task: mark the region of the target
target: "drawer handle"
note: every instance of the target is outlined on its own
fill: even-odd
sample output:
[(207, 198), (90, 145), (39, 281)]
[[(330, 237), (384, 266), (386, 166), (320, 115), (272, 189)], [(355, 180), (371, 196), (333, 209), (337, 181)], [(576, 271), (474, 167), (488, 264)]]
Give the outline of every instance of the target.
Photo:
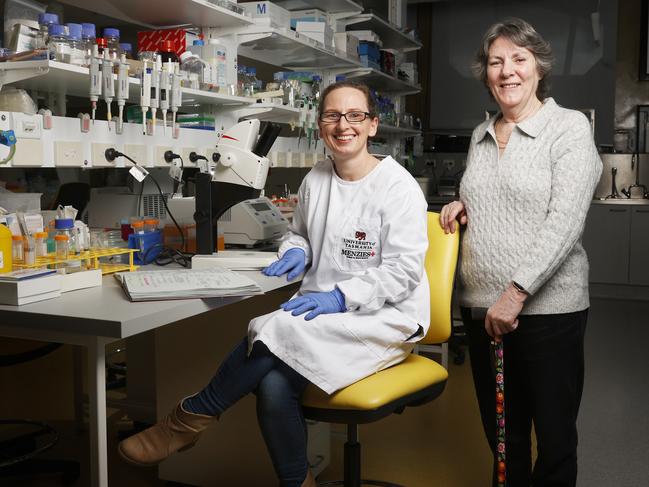
[(610, 212), (612, 212), (625, 213), (629, 210), (625, 209), (609, 209)]
[(646, 210), (636, 209), (636, 212), (639, 213), (649, 213), (649, 210)]

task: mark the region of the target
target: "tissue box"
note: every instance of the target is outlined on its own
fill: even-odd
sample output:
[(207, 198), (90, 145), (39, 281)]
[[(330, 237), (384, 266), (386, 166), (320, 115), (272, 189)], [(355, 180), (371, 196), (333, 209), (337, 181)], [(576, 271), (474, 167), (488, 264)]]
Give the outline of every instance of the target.
[(316, 40), (320, 42), (330, 49), (333, 49), (333, 31), (329, 25), (325, 22), (308, 22), (298, 21), (296, 24), (296, 30), (298, 33)]
[(354, 36), (348, 32), (342, 32), (338, 33), (334, 33), (334, 37), (335, 49), (340, 53), (347, 56), (348, 58), (358, 60), (359, 58), (358, 48), (359, 44), (358, 38)]
[(291, 19), (290, 24), (291, 28), (295, 30), (298, 21), (309, 22), (327, 22), (327, 17), (326, 13), (319, 9), (307, 9), (305, 10), (295, 10), (290, 12)]
[(243, 7), (248, 14), (254, 19), (257, 24), (273, 26), (283, 28), (290, 28), (291, 16), (289, 11), (269, 1), (265, 1), (263, 2), (253, 2), (239, 3), (238, 6)]

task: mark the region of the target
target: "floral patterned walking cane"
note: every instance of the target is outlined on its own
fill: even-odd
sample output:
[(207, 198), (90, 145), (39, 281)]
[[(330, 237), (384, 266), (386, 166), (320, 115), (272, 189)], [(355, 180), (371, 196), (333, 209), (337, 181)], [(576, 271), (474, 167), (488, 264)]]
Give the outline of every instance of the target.
[(497, 457), (497, 482), (498, 487), (506, 487), (506, 453), (505, 430), (505, 405), (504, 382), (504, 364), (503, 341), (499, 336), (496, 340), (492, 341), (492, 348), (494, 360), (496, 385), (496, 418)]

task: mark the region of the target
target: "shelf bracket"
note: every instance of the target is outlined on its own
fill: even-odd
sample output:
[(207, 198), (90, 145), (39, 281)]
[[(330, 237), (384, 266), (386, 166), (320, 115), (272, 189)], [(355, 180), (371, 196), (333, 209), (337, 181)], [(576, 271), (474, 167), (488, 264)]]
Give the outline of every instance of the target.
[(10, 70), (5, 70), (0, 63), (0, 89), (5, 85), (14, 83), (35, 77), (43, 75), (49, 72), (49, 67), (27, 67), (19, 69), (13, 68)]

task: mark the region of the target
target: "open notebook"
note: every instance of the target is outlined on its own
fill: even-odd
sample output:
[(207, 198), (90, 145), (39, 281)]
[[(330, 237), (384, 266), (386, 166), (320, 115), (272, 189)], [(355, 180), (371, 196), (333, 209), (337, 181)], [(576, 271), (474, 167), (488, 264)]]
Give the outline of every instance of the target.
[(251, 279), (226, 268), (214, 266), (208, 269), (184, 269), (139, 271), (116, 274), (128, 298), (132, 301), (140, 301), (205, 298), (232, 296), (244, 296), (264, 293), (258, 284)]

